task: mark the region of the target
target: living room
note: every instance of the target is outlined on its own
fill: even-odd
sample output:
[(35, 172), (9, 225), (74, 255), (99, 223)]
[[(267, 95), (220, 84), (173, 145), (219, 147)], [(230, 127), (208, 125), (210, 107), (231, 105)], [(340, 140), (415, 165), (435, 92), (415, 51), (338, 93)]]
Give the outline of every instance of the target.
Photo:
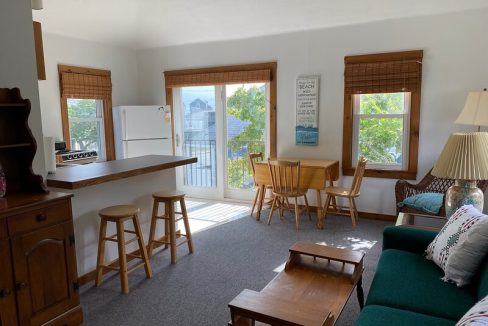
[[(194, 233), (195, 254), (186, 256), (186, 246), (179, 247), (177, 264), (169, 264), (169, 249), (151, 257), (152, 279), (146, 279), (143, 269), (129, 275), (130, 293), (121, 295), (118, 274), (113, 272), (98, 288), (94, 286), (94, 278), (82, 286), (81, 301), (85, 323), (89, 325), (108, 324), (118, 325), (145, 324), (192, 325), (197, 323), (207, 325), (226, 324), (231, 318), (227, 304), (244, 289), (262, 290), (280, 271), (279, 266), (287, 261), (289, 247), (298, 241), (305, 240), (337, 247), (362, 251), (365, 255), (364, 287), (366, 299), (381, 253), (384, 227), (395, 224), (397, 217), (395, 186), (399, 179), (406, 179), (413, 184), (419, 183), (438, 161), (451, 133), (477, 131), (476, 125), (456, 124), (469, 92), (481, 91), (487, 86), (488, 66), (482, 63), (488, 52), (488, 2), (423, 1), (393, 4), (383, 1), (305, 4), (294, 1), (264, 3), (180, 3), (173, 1), (128, 1), (121, 4), (115, 1), (76, 1), (44, 0), (43, 9), (33, 11), (31, 2), (24, 0), (2, 5), (0, 17), (2, 51), (0, 86), (4, 88), (18, 87), (23, 98), (30, 100), (29, 126), (37, 143), (37, 150), (32, 166), (35, 173), (49, 179), (44, 140), (48, 137), (66, 141), (62, 104), (61, 66), (109, 71), (111, 80), (111, 107), (160, 105), (175, 110), (172, 114), (176, 120), (178, 99), (168, 89), (168, 77), (172, 72), (265, 64), (275, 64), (266, 95), (266, 136), (265, 157), (274, 157), (338, 161), (340, 167), (335, 186), (348, 187), (353, 183), (353, 174), (344, 170), (345, 108), (345, 58), (357, 56), (421, 51), (418, 124), (409, 135), (418, 141), (414, 155), (409, 151), (408, 174), (385, 177), (366, 171), (356, 203), (359, 218), (354, 229), (349, 218), (327, 215), (325, 229), (317, 229), (318, 213), (312, 208), (312, 223), (303, 212), (299, 231), (295, 230), (295, 213), (287, 211), (283, 223), (276, 217), (266, 226), (269, 209), (264, 207), (261, 222), (257, 222), (249, 209), (243, 217)], [(148, 231), (152, 205), (151, 192), (159, 190), (164, 183), (179, 185), (176, 175), (161, 175), (154, 186), (153, 174), (135, 176), (118, 181), (117, 188), (106, 183), (73, 190), (61, 188), (63, 192), (74, 193), (73, 205), (79, 277), (90, 274), (96, 264), (99, 221), (97, 209), (126, 202), (141, 206), (142, 231)], [(318, 113), (315, 117), (319, 139), (313, 146), (296, 143), (297, 79), (304, 76), (318, 77)], [(190, 200), (203, 198), (225, 204), (251, 205), (254, 187), (244, 195), (227, 196), (224, 190), (211, 196), (205, 191), (176, 187), (190, 195), (188, 209), (192, 220)], [(41, 22), (45, 79), (38, 82), (32, 20)], [(354, 294), (348, 301), (336, 325), (353, 325), (361, 312)], [(327, 194), (322, 190), (320, 206), (314, 191), (309, 193), (310, 206), (322, 209)], [(75, 220), (90, 213), (94, 216), (86, 223)], [(106, 253), (111, 260), (118, 257), (117, 249)], [(173, 130), (173, 137), (175, 149), (177, 130)], [(57, 192), (61, 187), (49, 187)], [(143, 232), (147, 241), (149, 232)]]

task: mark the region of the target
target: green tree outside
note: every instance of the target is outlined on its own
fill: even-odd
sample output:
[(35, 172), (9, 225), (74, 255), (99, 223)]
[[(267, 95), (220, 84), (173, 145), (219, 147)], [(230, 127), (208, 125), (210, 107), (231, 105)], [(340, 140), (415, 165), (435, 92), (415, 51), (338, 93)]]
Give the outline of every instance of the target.
[(233, 152), (238, 152), (243, 155), (236, 158), (229, 159), (227, 163), (228, 169), (228, 186), (239, 189), (252, 186), (252, 176), (250, 166), (248, 159), (248, 154), (254, 152), (265, 152), (265, 146), (264, 138), (265, 130), (266, 113), (265, 94), (264, 89), (254, 86), (247, 89), (243, 87), (238, 88), (234, 94), (227, 99), (227, 114), (232, 115), (238, 119), (249, 122), (242, 132), (228, 141), (228, 148)]
[[(98, 149), (98, 122), (92, 120), (93, 118), (97, 118), (97, 107), (96, 100), (84, 99), (68, 99), (68, 114), (70, 122), (69, 126), (70, 130), (71, 146), (73, 149), (86, 150)], [(90, 119), (85, 121), (84, 119)]]
[[(403, 125), (403, 118), (387, 117), (364, 118), (360, 119), (359, 130), (359, 156), (363, 156), (367, 159), (369, 163), (384, 164), (393, 164), (400, 160), (402, 151)], [(360, 114), (404, 114), (404, 93), (382, 93), (380, 94), (365, 94), (360, 96)]]

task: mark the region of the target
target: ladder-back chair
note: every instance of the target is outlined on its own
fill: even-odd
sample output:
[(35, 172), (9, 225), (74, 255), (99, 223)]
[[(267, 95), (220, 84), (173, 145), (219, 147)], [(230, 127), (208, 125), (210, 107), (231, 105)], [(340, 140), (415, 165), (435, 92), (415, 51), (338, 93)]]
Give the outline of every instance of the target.
[[(358, 220), (358, 213), (355, 201), (355, 198), (359, 197), (360, 193), (360, 189), (367, 161), (364, 157), (361, 157), (357, 164), (352, 183), (350, 188), (346, 188), (331, 186), (324, 188), (327, 195), (324, 207), (324, 216), (326, 216), (328, 212), (338, 215), (345, 215), (351, 217), (353, 227), (356, 227)], [(332, 200), (338, 197), (348, 198), (349, 205), (339, 205), (335, 203), (330, 204)]]
[(272, 189), (272, 185), (260, 185), (256, 184), (255, 173), (255, 163), (258, 162), (263, 161), (264, 157), (263, 152), (258, 152), (260, 153), (249, 153), (249, 160), (252, 171), (255, 189), (255, 194), (254, 198), (251, 212), (251, 216), (253, 215), (255, 207), (258, 202), (258, 201), (261, 196), (261, 192), (263, 188), (265, 192), (263, 196), (264, 201), (265, 200), (267, 199), (271, 200), (271, 198), (266, 198), (266, 193), (268, 189)]
[(274, 195), (272, 206), (268, 219), (268, 226), (271, 222), (272, 216), (278, 205), (281, 218), (283, 215), (284, 205), (279, 203), (284, 203), (288, 201), (288, 198), (294, 198), (295, 210), (295, 219), (297, 231), (299, 228), (299, 217), (300, 211), (298, 203), (298, 198), (303, 196), (306, 209), (310, 219), (311, 219), (306, 193), (308, 189), (300, 189), (300, 161), (292, 162), (288, 161), (272, 160), (268, 159), (268, 165), (272, 182), (273, 195)]

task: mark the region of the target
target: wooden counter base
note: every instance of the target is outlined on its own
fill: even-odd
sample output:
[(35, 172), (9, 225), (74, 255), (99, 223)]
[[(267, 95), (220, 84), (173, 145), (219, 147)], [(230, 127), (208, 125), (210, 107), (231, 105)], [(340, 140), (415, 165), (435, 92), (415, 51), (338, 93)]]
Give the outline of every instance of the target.
[(111, 181), (130, 177), (176, 167), (197, 162), (197, 157), (192, 157), (157, 155), (149, 155), (126, 159), (66, 167), (57, 169), (55, 174), (51, 174), (47, 176), (47, 186), (65, 189), (76, 189), (99, 184)]

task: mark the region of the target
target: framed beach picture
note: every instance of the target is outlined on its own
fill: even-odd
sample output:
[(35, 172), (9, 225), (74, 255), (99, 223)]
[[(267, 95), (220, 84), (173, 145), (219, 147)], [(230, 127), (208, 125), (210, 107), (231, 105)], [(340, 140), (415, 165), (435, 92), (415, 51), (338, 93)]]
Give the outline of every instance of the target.
[(297, 145), (309, 145), (313, 146), (318, 144), (318, 115), (319, 93), (319, 76), (303, 76), (297, 78), (296, 85), (296, 135), (295, 137)]

